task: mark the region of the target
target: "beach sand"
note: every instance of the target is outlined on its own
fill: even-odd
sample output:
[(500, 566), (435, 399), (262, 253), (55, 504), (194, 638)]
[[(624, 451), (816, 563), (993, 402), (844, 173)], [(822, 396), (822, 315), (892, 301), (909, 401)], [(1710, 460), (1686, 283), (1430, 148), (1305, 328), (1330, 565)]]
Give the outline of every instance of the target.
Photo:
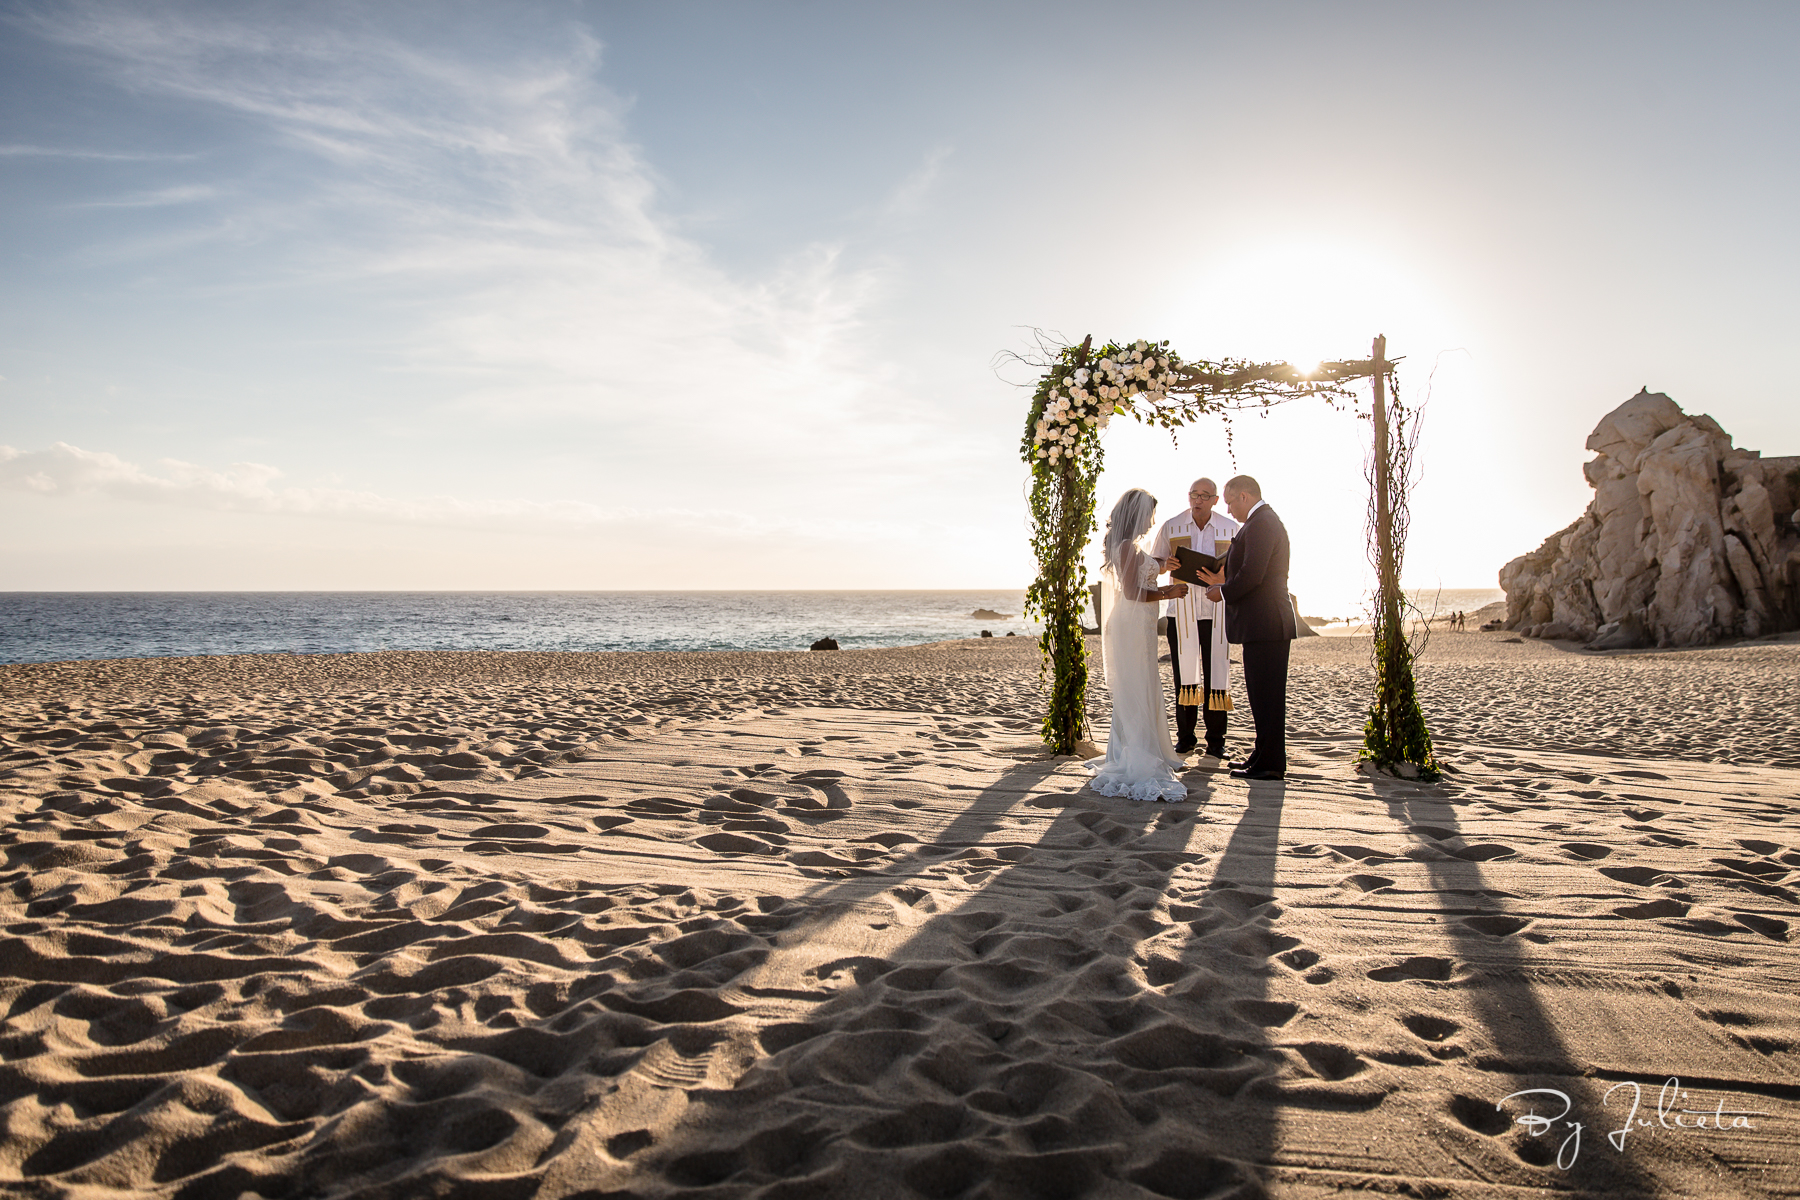
[[(882, 1197), (1510, 1196), (1789, 1196), (1800, 1194), (1800, 640), (1597, 656), (1499, 634), (1435, 634), (1419, 669), (1422, 702), (1452, 773), (1433, 785), (1356, 772), (1369, 643), (1335, 636), (1295, 643), (1289, 780), (1257, 785), (1194, 769), (1187, 804), (1142, 805), (1085, 792), (1081, 760), (1048, 756), (1036, 738), (1037, 649), (1023, 638), (838, 653), (285, 655), (0, 666), (0, 1115), (0, 1191), (26, 1196)], [(1249, 748), (1241, 689), (1230, 744)]]

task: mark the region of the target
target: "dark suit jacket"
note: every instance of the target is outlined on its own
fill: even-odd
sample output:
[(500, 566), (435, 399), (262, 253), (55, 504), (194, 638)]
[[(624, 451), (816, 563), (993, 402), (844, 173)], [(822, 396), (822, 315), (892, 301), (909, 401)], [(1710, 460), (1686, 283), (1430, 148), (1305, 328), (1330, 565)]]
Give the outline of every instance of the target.
[(1265, 504), (1248, 518), (1231, 544), (1224, 567), (1225, 580), (1220, 589), (1226, 606), (1226, 629), (1229, 642), (1292, 640), (1298, 636), (1296, 619), (1288, 591), (1290, 544), (1286, 528), (1272, 508)]

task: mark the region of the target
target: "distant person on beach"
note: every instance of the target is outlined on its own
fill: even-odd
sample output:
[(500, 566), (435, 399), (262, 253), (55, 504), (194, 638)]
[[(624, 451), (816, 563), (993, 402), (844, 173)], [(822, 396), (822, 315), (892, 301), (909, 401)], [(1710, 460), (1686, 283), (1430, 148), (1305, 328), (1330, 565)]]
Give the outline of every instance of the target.
[[(1169, 601), (1164, 610), (1168, 620), (1167, 641), (1176, 691), (1176, 753), (1185, 755), (1197, 749), (1196, 727), (1204, 711), (1205, 755), (1223, 760), (1229, 709), (1229, 661), (1224, 606), (1194, 588), (1183, 597)], [(1238, 534), (1239, 524), (1230, 517), (1213, 511), (1219, 499), (1216, 483), (1203, 476), (1192, 483), (1188, 491), (1189, 508), (1162, 524), (1149, 550), (1165, 572), (1177, 566), (1170, 539), (1183, 537), (1189, 549), (1214, 555), (1216, 543), (1229, 541)]]
[(1140, 544), (1153, 523), (1156, 501), (1148, 492), (1134, 487), (1118, 499), (1108, 520), (1104, 540), (1102, 664), (1113, 707), (1105, 757), (1090, 764), (1093, 789), (1103, 795), (1127, 797), (1139, 801), (1173, 801), (1185, 798), (1187, 789), (1175, 776), (1184, 763), (1171, 747), (1158, 665), (1156, 627), (1159, 601), (1182, 597), (1188, 589), (1184, 583), (1156, 586), (1161, 564)]
[(1244, 683), (1257, 736), (1250, 757), (1230, 771), (1233, 776), (1253, 780), (1280, 780), (1286, 776), (1285, 731), (1287, 672), (1292, 642), (1298, 635), (1297, 620), (1288, 592), (1290, 541), (1283, 522), (1262, 498), (1260, 483), (1246, 474), (1227, 481), (1222, 497), (1232, 515), (1243, 524), (1219, 573), (1202, 571), (1199, 577), (1210, 585), (1207, 598), (1224, 601), (1229, 642), (1242, 644)]

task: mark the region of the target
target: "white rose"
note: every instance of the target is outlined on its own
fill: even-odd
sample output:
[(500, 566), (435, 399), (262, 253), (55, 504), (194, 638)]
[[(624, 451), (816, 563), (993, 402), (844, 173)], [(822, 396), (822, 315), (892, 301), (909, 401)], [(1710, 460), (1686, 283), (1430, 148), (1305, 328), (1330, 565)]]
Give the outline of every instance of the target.
[(1098, 418), (1092, 415), (1090, 415), (1084, 418), (1084, 422), (1087, 426), (1092, 427), (1098, 423)]
[(1038, 448), (1035, 453), (1035, 456), (1040, 459), (1046, 458), (1048, 451), (1042, 448)]
[(1143, 358), (1142, 343), (1139, 343), (1139, 347), (1134, 349), (1132, 353), (1132, 357), (1133, 361), (1141, 361)]

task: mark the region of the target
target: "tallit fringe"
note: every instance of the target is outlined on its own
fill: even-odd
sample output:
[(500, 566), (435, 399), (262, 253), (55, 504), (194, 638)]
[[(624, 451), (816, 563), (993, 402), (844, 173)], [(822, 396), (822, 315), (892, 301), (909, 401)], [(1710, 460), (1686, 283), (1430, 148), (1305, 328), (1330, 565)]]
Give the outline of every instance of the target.
[(1180, 687), (1177, 692), (1177, 705), (1181, 707), (1198, 707), (1202, 702), (1204, 689), (1197, 685)]
[(1230, 712), (1234, 710), (1232, 699), (1227, 691), (1219, 690), (1214, 690), (1209, 693), (1207, 705), (1209, 710), (1214, 711)]

